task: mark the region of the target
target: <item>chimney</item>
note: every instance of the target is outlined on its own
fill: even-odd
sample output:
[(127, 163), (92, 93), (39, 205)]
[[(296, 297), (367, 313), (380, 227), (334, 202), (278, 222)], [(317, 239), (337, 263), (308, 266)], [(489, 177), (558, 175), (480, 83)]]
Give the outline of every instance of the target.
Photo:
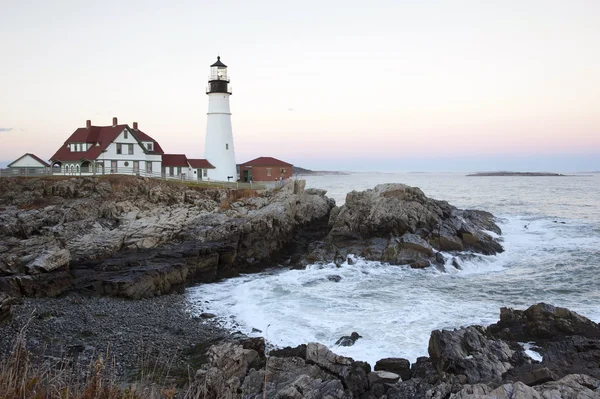
[(133, 129), (137, 131), (138, 129), (138, 122), (133, 122)]
[(91, 120), (87, 120), (86, 123), (86, 129), (90, 129), (91, 127)]
[(117, 118), (118, 117), (113, 117), (113, 127), (116, 127), (118, 123)]

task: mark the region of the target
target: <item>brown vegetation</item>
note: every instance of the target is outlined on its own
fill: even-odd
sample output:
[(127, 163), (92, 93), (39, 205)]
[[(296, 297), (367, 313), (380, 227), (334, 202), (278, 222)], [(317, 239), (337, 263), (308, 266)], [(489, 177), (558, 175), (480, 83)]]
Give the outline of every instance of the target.
[(235, 190), (230, 190), (228, 193), (226, 198), (222, 200), (219, 206), (221, 210), (231, 209), (231, 205), (235, 202), (248, 198), (254, 198), (259, 196), (256, 190), (250, 189), (237, 189)]
[[(87, 368), (82, 369), (68, 359), (63, 359), (50, 361), (42, 357), (34, 357), (26, 348), (26, 325), (15, 338), (11, 353), (0, 358), (0, 399), (143, 399), (202, 399), (208, 397), (224, 397), (220, 393), (209, 391), (206, 384), (193, 383), (193, 375), (189, 375), (187, 381), (178, 388), (168, 382), (168, 370), (159, 370), (147, 364), (143, 366), (137, 382), (129, 384), (121, 384), (117, 382), (115, 365), (110, 360), (110, 351), (96, 357)], [(162, 375), (162, 381), (157, 378)]]

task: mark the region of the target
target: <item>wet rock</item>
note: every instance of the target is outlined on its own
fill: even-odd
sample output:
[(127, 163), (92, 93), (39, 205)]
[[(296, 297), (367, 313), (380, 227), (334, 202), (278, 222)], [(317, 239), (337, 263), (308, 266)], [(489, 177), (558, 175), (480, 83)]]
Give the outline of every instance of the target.
[(526, 363), (529, 359), (520, 347), (511, 348), (506, 342), (485, 337), (485, 331), (482, 327), (472, 326), (452, 331), (442, 330), (436, 330), (432, 332), (429, 343), (429, 354), (432, 362), (439, 373), (462, 374), (467, 377), (467, 382), (471, 384), (482, 382), (498, 382), (502, 380), (502, 375), (512, 368)]
[(552, 340), (556, 340), (565, 336), (576, 335), (591, 338), (600, 339), (600, 326), (596, 323), (578, 314), (567, 309), (543, 303), (538, 303), (523, 311), (510, 308), (501, 308), (500, 313), (500, 319), (498, 323), (490, 325), (488, 329), (491, 333), (503, 338), (512, 339), (522, 342)]
[(350, 336), (343, 336), (336, 341), (335, 345), (342, 346), (353, 346), (356, 341), (362, 337), (356, 332), (352, 332)]
[(368, 390), (368, 379), (367, 374), (371, 371), (369, 365), (363, 362), (355, 362), (353, 359), (337, 355), (332, 352), (322, 344), (314, 343), (307, 344), (306, 361), (309, 364), (315, 364), (327, 372), (338, 377), (347, 388), (357, 397)]
[(374, 367), (374, 371), (387, 371), (398, 374), (402, 378), (403, 382), (411, 378), (411, 374), (410, 363), (407, 359), (399, 358), (385, 358), (377, 361)]
[(330, 281), (334, 282), (338, 282), (342, 280), (342, 277), (338, 275), (328, 275), (327, 278)]
[(204, 319), (208, 319), (216, 317), (216, 315), (212, 313), (210, 313), (204, 312), (200, 314), (199, 317)]

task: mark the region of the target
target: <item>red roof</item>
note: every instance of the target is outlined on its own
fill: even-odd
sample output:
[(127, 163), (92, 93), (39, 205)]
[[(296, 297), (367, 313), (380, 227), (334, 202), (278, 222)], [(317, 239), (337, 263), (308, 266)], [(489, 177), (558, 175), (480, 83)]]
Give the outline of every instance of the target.
[(240, 167), (256, 166), (279, 166), (292, 167), (293, 165), (277, 159), (272, 157), (260, 157), (242, 164), (241, 163)]
[[(144, 150), (150, 153), (159, 154), (163, 154), (163, 151), (156, 141), (149, 136), (139, 130), (133, 130), (126, 125), (106, 126), (92, 126), (89, 128), (78, 128), (64, 143), (61, 147), (50, 159), (52, 161), (79, 161), (83, 159), (92, 160), (97, 159), (100, 155), (118, 136), (126, 127), (139, 141), (154, 141), (154, 151), (149, 151), (145, 148)], [(72, 152), (68, 146), (69, 143), (89, 143), (94, 144), (86, 151)]]
[(29, 156), (31, 157), (43, 165), (47, 167), (51, 166), (46, 162), (41, 159), (35, 155), (31, 153), (27, 153), (22, 156), (8, 165), (7, 166), (7, 167), (11, 167), (11, 165), (17, 162), (27, 156)]
[(162, 157), (162, 166), (165, 167), (188, 167), (188, 161), (185, 154), (163, 154)]
[(132, 132), (136, 138), (140, 141), (147, 141), (154, 142), (153, 147), (153, 151), (148, 151), (151, 153), (160, 154), (164, 154), (164, 152), (158, 142), (140, 130), (139, 129), (137, 130), (133, 129)]
[(208, 160), (204, 159), (188, 159), (188, 162), (191, 167), (197, 169), (213, 169), (215, 168)]

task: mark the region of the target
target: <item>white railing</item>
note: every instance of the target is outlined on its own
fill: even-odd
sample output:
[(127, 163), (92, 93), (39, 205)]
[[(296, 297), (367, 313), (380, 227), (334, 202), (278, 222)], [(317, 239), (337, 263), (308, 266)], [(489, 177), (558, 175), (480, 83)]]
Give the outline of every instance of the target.
[(70, 176), (74, 177), (81, 176), (125, 175), (131, 175), (143, 177), (175, 181), (217, 187), (227, 188), (246, 189), (263, 190), (281, 186), (280, 182), (270, 182), (264, 183), (228, 181), (230, 182), (211, 180), (205, 177), (199, 177), (185, 173), (176, 173), (148, 171), (129, 167), (120, 167), (115, 170), (108, 168), (95, 168), (90, 167), (76, 168), (48, 168), (12, 168), (0, 169), (0, 177), (13, 177)]

